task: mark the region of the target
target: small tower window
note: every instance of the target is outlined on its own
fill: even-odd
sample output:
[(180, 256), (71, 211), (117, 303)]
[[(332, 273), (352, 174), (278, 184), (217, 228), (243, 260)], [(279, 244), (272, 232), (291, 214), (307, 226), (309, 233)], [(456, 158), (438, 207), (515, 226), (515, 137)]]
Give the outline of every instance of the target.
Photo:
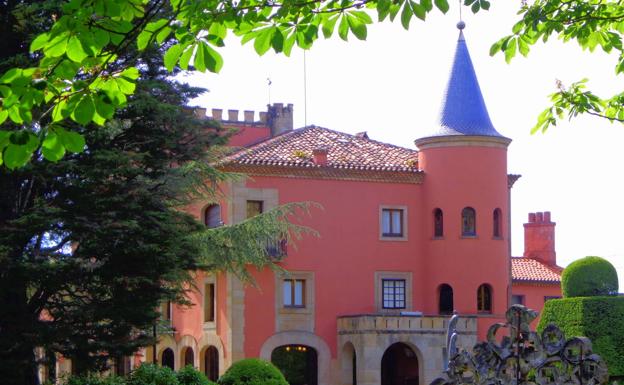
[(462, 236), (476, 236), (476, 212), (474, 208), (470, 207), (465, 207), (462, 211)]
[(502, 212), (500, 208), (496, 208), (493, 212), (493, 237), (496, 238), (501, 238), (502, 236)]
[(490, 286), (486, 284), (482, 284), (478, 289), (477, 298), (477, 310), (480, 312), (488, 312), (488, 313), (492, 311), (492, 290)]
[(438, 238), (443, 237), (444, 233), (443, 226), (443, 212), (440, 208), (436, 208), (434, 211), (434, 237)]
[(218, 227), (222, 225), (221, 218), (221, 210), (220, 205), (214, 204), (207, 207), (204, 212), (204, 221), (205, 225), (209, 228), (213, 228)]
[(453, 301), (453, 290), (451, 286), (447, 284), (442, 284), (439, 288), (439, 314), (452, 314), (454, 306)]

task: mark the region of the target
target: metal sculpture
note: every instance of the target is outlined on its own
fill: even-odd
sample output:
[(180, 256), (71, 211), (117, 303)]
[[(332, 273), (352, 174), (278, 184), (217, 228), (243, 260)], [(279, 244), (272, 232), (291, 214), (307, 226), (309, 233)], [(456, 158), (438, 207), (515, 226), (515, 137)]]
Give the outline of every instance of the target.
[[(566, 340), (562, 331), (556, 326), (552, 324), (546, 327), (541, 334), (530, 330), (530, 323), (537, 317), (537, 313), (521, 305), (513, 305), (506, 313), (507, 322), (494, 324), (488, 329), (487, 342), (476, 343), (471, 354), (465, 350), (457, 351), (451, 346), (454, 324), (451, 319), (447, 333), (447, 353), (448, 359), (445, 363), (444, 375), (434, 380), (430, 385), (591, 385), (600, 385), (608, 383), (608, 374), (606, 364), (597, 354), (592, 353), (591, 341), (584, 337), (576, 337)], [(505, 336), (497, 336), (498, 331), (508, 330)]]

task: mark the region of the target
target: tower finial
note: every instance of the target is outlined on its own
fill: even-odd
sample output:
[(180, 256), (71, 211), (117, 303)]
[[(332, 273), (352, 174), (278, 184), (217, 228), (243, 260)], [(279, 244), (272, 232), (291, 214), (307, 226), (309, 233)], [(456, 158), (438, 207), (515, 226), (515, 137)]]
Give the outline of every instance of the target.
[(463, 20), (462, 15), (462, 0), (458, 0), (459, 6), (459, 20), (457, 24), (456, 23), (457, 28), (461, 31), (464, 29), (466, 24), (465, 23)]

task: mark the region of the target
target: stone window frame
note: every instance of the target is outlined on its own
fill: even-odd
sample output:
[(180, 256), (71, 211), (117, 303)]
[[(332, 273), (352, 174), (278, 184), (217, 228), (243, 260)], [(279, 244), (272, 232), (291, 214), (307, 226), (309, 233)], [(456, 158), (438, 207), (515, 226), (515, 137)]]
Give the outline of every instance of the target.
[[(412, 272), (382, 271), (376, 271), (374, 274), (374, 278), (375, 282), (374, 287), (375, 308), (377, 313), (392, 314), (398, 314), (404, 311), (412, 311), (413, 307), (413, 276)], [(389, 309), (383, 308), (383, 279), (390, 280), (405, 280), (405, 308), (399, 309)]]
[[(202, 299), (202, 311), (201, 315), (202, 319), (203, 330), (216, 330), (217, 324), (217, 304), (218, 292), (216, 276), (212, 274), (204, 277), (203, 284), (201, 289)], [(205, 321), (205, 311), (204, 307), (206, 302), (205, 298), (206, 294), (206, 284), (214, 284), (214, 300), (213, 304), (214, 320), (212, 321)]]
[[(288, 272), (275, 274), (275, 306), (278, 314), (313, 314), (315, 303), (314, 295), (315, 287), (314, 272), (298, 271), (290, 271)], [(304, 280), (304, 307), (286, 306), (284, 304), (283, 287), (283, 281), (287, 279), (292, 280)]]
[[(408, 241), (408, 205), (388, 205), (384, 204), (379, 206), (379, 240), (384, 241)], [(387, 209), (390, 210), (402, 210), (402, 236), (385, 236), (383, 233), (383, 211)]]

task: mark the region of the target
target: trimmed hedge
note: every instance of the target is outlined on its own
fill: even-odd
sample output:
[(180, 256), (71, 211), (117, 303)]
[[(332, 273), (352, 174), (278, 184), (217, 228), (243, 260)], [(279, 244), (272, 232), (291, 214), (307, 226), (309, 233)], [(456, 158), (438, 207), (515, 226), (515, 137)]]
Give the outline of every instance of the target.
[(618, 278), (616, 270), (610, 262), (600, 257), (593, 256), (589, 256), (573, 262), (563, 271), (561, 284), (562, 288), (563, 297), (583, 297), (596, 296), (617, 295), (618, 291)]
[(556, 324), (564, 333), (566, 339), (577, 336), (586, 336), (592, 341), (593, 351), (601, 356), (607, 364), (609, 374), (613, 379), (624, 377), (624, 297), (604, 296), (602, 297), (579, 297), (548, 300), (545, 304), (538, 327), (540, 333), (550, 323)]
[(250, 358), (241, 360), (233, 364), (218, 380), (218, 385), (289, 385), (280, 371), (270, 362), (254, 358)]

